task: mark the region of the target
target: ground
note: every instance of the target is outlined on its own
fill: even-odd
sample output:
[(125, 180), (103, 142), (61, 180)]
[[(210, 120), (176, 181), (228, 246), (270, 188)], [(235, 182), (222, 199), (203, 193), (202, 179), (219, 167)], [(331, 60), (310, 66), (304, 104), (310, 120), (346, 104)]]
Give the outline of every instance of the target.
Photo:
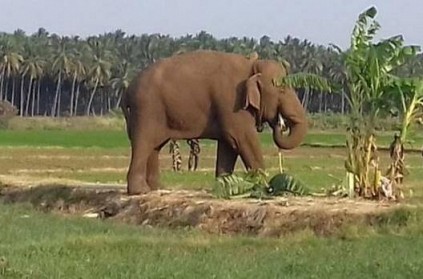
[[(59, 126), (52, 129), (19, 129), (0, 132), (0, 198), (5, 204), (0, 203), (0, 224), (7, 224), (0, 227), (0, 278), (56, 278), (60, 277), (101, 278), (143, 277), (160, 278), (195, 278), (200, 274), (204, 278), (301, 277), (327, 277), (336, 274), (340, 277), (371, 277), (420, 278), (423, 273), (422, 235), (423, 223), (420, 205), (423, 200), (422, 173), (423, 161), (418, 152), (408, 152), (406, 159), (409, 172), (404, 189), (406, 200), (400, 203), (374, 202), (334, 198), (281, 198), (270, 201), (244, 200), (227, 201), (214, 199), (209, 192), (214, 182), (213, 174), (215, 146), (211, 141), (202, 141), (199, 172), (171, 172), (171, 157), (164, 149), (161, 155), (162, 180), (167, 189), (144, 196), (127, 198), (123, 193), (125, 173), (129, 162), (129, 146), (123, 129), (109, 128), (106, 123), (101, 129), (64, 129)], [(344, 152), (342, 131), (310, 131), (305, 145), (284, 154), (286, 171), (294, 175), (315, 191), (341, 183), (344, 175)], [(278, 156), (269, 134), (262, 134), (266, 163), (271, 174), (278, 173)], [(385, 147), (391, 136), (387, 131), (379, 140)], [(184, 157), (184, 169), (187, 168), (187, 145), (181, 144)], [(414, 148), (422, 143), (422, 139), (415, 136)], [(387, 161), (387, 152), (380, 150), (383, 161)], [(242, 172), (242, 165), (237, 164), (237, 171)], [(47, 215), (39, 211), (55, 213)], [(76, 261), (79, 269), (73, 268)]]

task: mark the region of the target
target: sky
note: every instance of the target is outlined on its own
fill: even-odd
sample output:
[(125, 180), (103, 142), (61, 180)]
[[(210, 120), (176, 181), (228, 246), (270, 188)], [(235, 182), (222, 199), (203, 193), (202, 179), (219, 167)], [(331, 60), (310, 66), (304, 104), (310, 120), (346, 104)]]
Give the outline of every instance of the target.
[(269, 0), (264, 1), (254, 0), (94, 0), (0, 0), (0, 32), (12, 32), (19, 28), (32, 35), (41, 26), (51, 33), (62, 35), (78, 35), (83, 37), (111, 32), (120, 29), (128, 34), (160, 33), (178, 37), (187, 34), (195, 34), (203, 30), (218, 38), (234, 36), (240, 37), (245, 36), (258, 39), (264, 35), (268, 36), (274, 41), (282, 40), (288, 35), (302, 39), (307, 39), (313, 43), (326, 45), (333, 43), (343, 48), (349, 46), (349, 38), (358, 14), (373, 5), (378, 9), (377, 21), (383, 26), (378, 37), (385, 38), (402, 33), (406, 43), (423, 45), (423, 36), (421, 30), (423, 26), (423, 0), (381, 0), (377, 1), (359, 0)]

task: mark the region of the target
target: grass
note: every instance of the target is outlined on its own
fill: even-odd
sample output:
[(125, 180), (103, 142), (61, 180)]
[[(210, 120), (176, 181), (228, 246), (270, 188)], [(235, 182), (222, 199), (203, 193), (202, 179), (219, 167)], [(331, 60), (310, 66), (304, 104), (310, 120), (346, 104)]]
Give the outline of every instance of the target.
[[(47, 146), (66, 147), (76, 147), (88, 148), (92, 147), (103, 148), (124, 148), (130, 146), (125, 131), (121, 130), (109, 130), (90, 130), (86, 131), (72, 130), (0, 130), (0, 146), (24, 146), (43, 147)], [(304, 141), (305, 145), (315, 144), (324, 146), (331, 145), (343, 146), (345, 143), (345, 136), (342, 132), (336, 131), (322, 133), (322, 132), (313, 130), (309, 132)], [(382, 132), (378, 138), (378, 142), (381, 146), (388, 147), (393, 138), (393, 132)], [(416, 134), (410, 138), (410, 143), (406, 145), (409, 148), (418, 148), (423, 146), (423, 136)], [(269, 131), (265, 131), (260, 135), (263, 146), (273, 146), (274, 144)], [(214, 141), (206, 140), (201, 141), (202, 146), (207, 145), (215, 145)]]
[(413, 227), (396, 229), (395, 234), (383, 232), (382, 227), (361, 231), (356, 228), (350, 228), (340, 237), (322, 239), (305, 232), (280, 239), (261, 239), (245, 237), (222, 237), (203, 234), (193, 230), (178, 230), (150, 229), (72, 217), (65, 218), (55, 215), (48, 215), (33, 211), (23, 206), (10, 206), (0, 205), (0, 236), (0, 277), (5, 278), (199, 278), (287, 278), (421, 278), (423, 274), (423, 242), (421, 220), (417, 219)]
[(28, 130), (20, 131), (6, 130), (4, 131), (0, 131), (0, 145), (7, 146), (50, 146), (65, 147), (81, 147), (86, 148), (90, 147), (107, 148), (112, 148), (128, 146), (129, 144), (125, 131), (110, 131), (106, 130), (98, 131), (77, 131), (55, 130)]
[[(53, 148), (49, 146), (37, 146), (33, 137), (19, 138), (21, 146), (0, 146), (0, 175), (6, 175), (16, 180), (25, 178), (26, 182), (31, 179), (52, 178), (78, 180), (88, 182), (111, 183), (125, 184), (126, 173), (129, 161), (130, 150), (127, 145), (124, 133), (105, 131), (91, 131), (84, 134), (87, 139), (82, 140), (81, 131), (70, 131), (63, 135), (54, 139), (62, 148)], [(319, 148), (303, 146), (294, 150), (284, 153), (286, 171), (303, 181), (311, 190), (316, 191), (341, 183), (345, 173), (344, 167), (345, 153), (345, 148)], [(181, 149), (183, 157), (183, 171), (177, 174), (171, 170), (171, 158), (166, 146), (161, 153), (161, 179), (166, 188), (177, 189), (185, 188), (192, 189), (211, 189), (214, 182), (215, 150), (215, 143), (208, 141), (201, 145), (202, 149), (200, 155), (200, 169), (194, 173), (186, 171), (187, 166), (188, 146), (181, 142)], [(409, 153), (406, 158), (410, 174), (406, 179), (406, 186), (414, 189), (414, 199), (423, 199), (423, 188), (420, 182), (423, 177), (421, 155), (416, 153)], [(265, 162), (271, 176), (278, 172), (278, 158), (277, 151), (270, 140), (267, 144), (263, 139), (263, 150), (265, 154)], [(381, 150), (380, 154), (385, 168), (389, 159), (387, 152)], [(45, 140), (46, 144), (53, 139), (43, 137), (31, 130), (40, 141)], [(9, 135), (17, 139), (22, 131), (8, 131)], [(243, 166), (239, 159), (235, 170), (243, 172)], [(82, 143), (89, 147), (74, 146), (78, 143)], [(62, 133), (62, 131), (46, 131), (50, 133)], [(5, 137), (0, 137), (0, 142), (4, 143)], [(113, 147), (104, 147), (105, 142)], [(326, 135), (325, 139), (334, 137)], [(16, 145), (18, 140), (13, 141)]]
[[(0, 205), (0, 278), (239, 278), (421, 278), (423, 274), (423, 223), (420, 211), (410, 214), (404, 211), (381, 219), (371, 228), (347, 227), (333, 238), (317, 238), (310, 232), (306, 231), (278, 239), (261, 239), (245, 237), (224, 237), (208, 235), (194, 230), (175, 230), (143, 228), (74, 217), (42, 214), (22, 205)], [(83, 182), (124, 183), (129, 157), (129, 145), (123, 128), (108, 128), (107, 122), (99, 129), (82, 130), (91, 125), (84, 122), (79, 128), (76, 120), (68, 131), (53, 121), (49, 129), (39, 128), (40, 122), (35, 123), (33, 130), (25, 128), (0, 131), (0, 183), (5, 176), (15, 180), (24, 179), (32, 183), (40, 178), (76, 179)], [(286, 170), (307, 184), (313, 191), (339, 182), (344, 176), (344, 148), (314, 148), (303, 146), (294, 150), (284, 153)], [(175, 173), (171, 169), (171, 159), (165, 148), (161, 154), (162, 181), (168, 189), (210, 189), (214, 182), (215, 142), (201, 141), (200, 171)], [(413, 203), (421, 203), (423, 199), (423, 166), (420, 154), (407, 154), (407, 160), (411, 173), (406, 179), (406, 187), (414, 189), (414, 196), (409, 200)], [(306, 144), (341, 145), (346, 139), (340, 131), (323, 132), (312, 130), (306, 138)], [(269, 134), (261, 134), (266, 163), (272, 176), (277, 172), (278, 156)], [(393, 134), (385, 131), (379, 141), (384, 144), (388, 144)], [(184, 169), (187, 162), (187, 144), (181, 143)], [(413, 137), (419, 146), (423, 141), (421, 135)], [(382, 160), (387, 162), (388, 152), (381, 152)], [(243, 171), (242, 164), (238, 162), (236, 171)], [(32, 127), (25, 122), (21, 122), (22, 127)]]
[[(121, 148), (130, 146), (127, 138), (126, 133), (122, 127), (118, 129), (115, 124), (109, 126), (102, 124), (94, 125), (101, 121), (97, 119), (86, 129), (89, 124), (86, 123), (79, 128), (73, 121), (71, 128), (68, 129), (65, 124), (61, 124), (60, 128), (50, 129), (36, 129), (37, 125), (32, 129), (18, 129), (0, 130), (0, 146), (35, 146), (78, 147), (87, 148), (91, 147), (104, 148)], [(345, 145), (345, 135), (343, 130), (321, 130), (311, 129), (307, 135), (303, 143), (305, 145), (320, 145), (324, 146), (331, 145), (341, 146)], [(378, 144), (385, 147), (389, 146), (393, 138), (394, 131), (380, 131), (378, 134)], [(411, 148), (418, 148), (423, 146), (423, 135), (416, 133), (412, 133), (409, 138), (409, 142), (406, 147)], [(261, 141), (264, 146), (274, 146), (270, 130), (266, 130), (260, 134)], [(216, 142), (209, 140), (201, 140), (201, 145), (214, 145)]]

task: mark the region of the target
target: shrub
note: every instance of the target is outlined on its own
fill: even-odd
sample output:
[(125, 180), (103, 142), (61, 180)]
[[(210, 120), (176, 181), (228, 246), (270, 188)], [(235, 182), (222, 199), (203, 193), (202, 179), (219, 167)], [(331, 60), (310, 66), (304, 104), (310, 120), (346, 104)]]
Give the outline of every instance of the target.
[(8, 128), (9, 120), (15, 116), (17, 115), (18, 111), (12, 104), (7, 101), (3, 100), (5, 101), (0, 101), (0, 129), (6, 129)]

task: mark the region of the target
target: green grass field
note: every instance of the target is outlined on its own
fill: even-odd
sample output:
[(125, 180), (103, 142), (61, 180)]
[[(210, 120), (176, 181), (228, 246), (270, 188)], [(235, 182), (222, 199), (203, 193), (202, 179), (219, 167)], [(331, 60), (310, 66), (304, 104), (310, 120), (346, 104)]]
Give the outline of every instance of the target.
[[(0, 146), (43, 146), (76, 147), (121, 148), (126, 147), (130, 145), (124, 130), (99, 130), (95, 131), (65, 130), (0, 130)], [(303, 145), (308, 145), (312, 144), (325, 146), (336, 145), (341, 146), (345, 144), (345, 135), (340, 131), (326, 131), (326, 132), (311, 130), (305, 138)], [(408, 148), (420, 148), (423, 144), (423, 134), (416, 133), (411, 136), (407, 145)], [(393, 138), (393, 132), (381, 132), (378, 138), (379, 145), (383, 147), (388, 147)], [(261, 141), (264, 146), (273, 145), (270, 131), (266, 131), (261, 134)], [(212, 145), (214, 141), (202, 140), (202, 145)]]
[[(75, 130), (35, 130), (15, 131), (0, 131), (0, 175), (12, 176), (17, 179), (38, 179), (43, 178), (77, 180), (89, 182), (108, 183), (124, 183), (126, 173), (129, 162), (130, 147), (124, 131), (114, 130), (81, 131)], [(341, 147), (333, 148), (322, 148), (310, 147), (306, 145), (284, 153), (285, 163), (285, 168), (304, 182), (313, 190), (318, 191), (326, 187), (341, 183), (344, 176), (345, 149)], [(183, 157), (183, 171), (179, 173), (171, 172), (171, 159), (167, 146), (161, 151), (161, 160), (162, 180), (165, 186), (169, 188), (209, 189), (214, 182), (214, 171), (216, 142), (203, 139), (201, 143), (200, 165), (198, 171), (194, 173), (186, 172), (187, 166), (188, 147), (183, 140), (180, 145)], [(407, 162), (410, 173), (407, 186), (416, 188), (414, 192), (418, 196), (423, 196), (423, 191), (416, 186), (423, 177), (421, 156), (417, 153), (410, 153), (407, 157)], [(265, 162), (268, 170), (271, 175), (278, 173), (278, 155), (269, 133), (263, 133), (261, 137), (263, 150), (265, 154)], [(346, 137), (340, 133), (328, 132), (324, 133), (311, 131), (305, 142), (309, 144), (334, 145), (342, 145)], [(389, 160), (387, 152), (383, 151), (380, 154), (385, 168)], [(390, 133), (384, 133), (379, 140), (388, 144), (390, 139)], [(243, 167), (239, 160), (237, 164), (237, 171), (243, 171)], [(415, 137), (417, 142), (423, 141), (423, 138)]]
[[(40, 213), (25, 205), (0, 205), (0, 278), (239, 278), (421, 278), (423, 274), (423, 222), (420, 211), (407, 219), (405, 226), (402, 222), (372, 228), (364, 227), (351, 227), (331, 238), (320, 238), (307, 231), (277, 239), (220, 236), (210, 235), (194, 230), (153, 229), (67, 216)], [(48, 183), (52, 181), (97, 182), (101, 183), (124, 184), (130, 151), (125, 132), (121, 129), (103, 129), (84, 131), (76, 129), (66, 130), (62, 129), (0, 130), (0, 183), (27, 184)], [(345, 148), (322, 148), (303, 146), (284, 154), (286, 170), (317, 191), (342, 181), (344, 174)], [(210, 189), (214, 182), (215, 143), (211, 141), (201, 141), (200, 168), (197, 172), (183, 171), (177, 174), (171, 170), (171, 159), (166, 146), (161, 153), (162, 182), (168, 189)], [(406, 179), (406, 195), (409, 202), (419, 206), (423, 200), (423, 161), (419, 153), (409, 153), (406, 160), (410, 174)], [(346, 138), (339, 132), (311, 131), (306, 140), (307, 144), (342, 145)], [(271, 175), (278, 172), (278, 156), (269, 134), (262, 133), (262, 142), (266, 164)], [(393, 133), (383, 132), (379, 142), (385, 145), (390, 141)], [(184, 170), (187, 162), (187, 145), (181, 142)], [(420, 135), (414, 137), (416, 148), (421, 146), (423, 139)], [(381, 156), (385, 166), (389, 155), (382, 150)], [(236, 171), (243, 171), (242, 165), (238, 162)], [(411, 188), (413, 196), (408, 195)]]
[(355, 228), (341, 237), (329, 238), (318, 238), (306, 232), (279, 239), (213, 236), (190, 230), (172, 230), (140, 228), (72, 217), (64, 217), (44, 214), (36, 212), (23, 206), (8, 206), (0, 205), (0, 260), (0, 278), (206, 278), (420, 278), (423, 274), (423, 224), (420, 219), (413, 229), (397, 229), (395, 233), (372, 230), (364, 231)]

